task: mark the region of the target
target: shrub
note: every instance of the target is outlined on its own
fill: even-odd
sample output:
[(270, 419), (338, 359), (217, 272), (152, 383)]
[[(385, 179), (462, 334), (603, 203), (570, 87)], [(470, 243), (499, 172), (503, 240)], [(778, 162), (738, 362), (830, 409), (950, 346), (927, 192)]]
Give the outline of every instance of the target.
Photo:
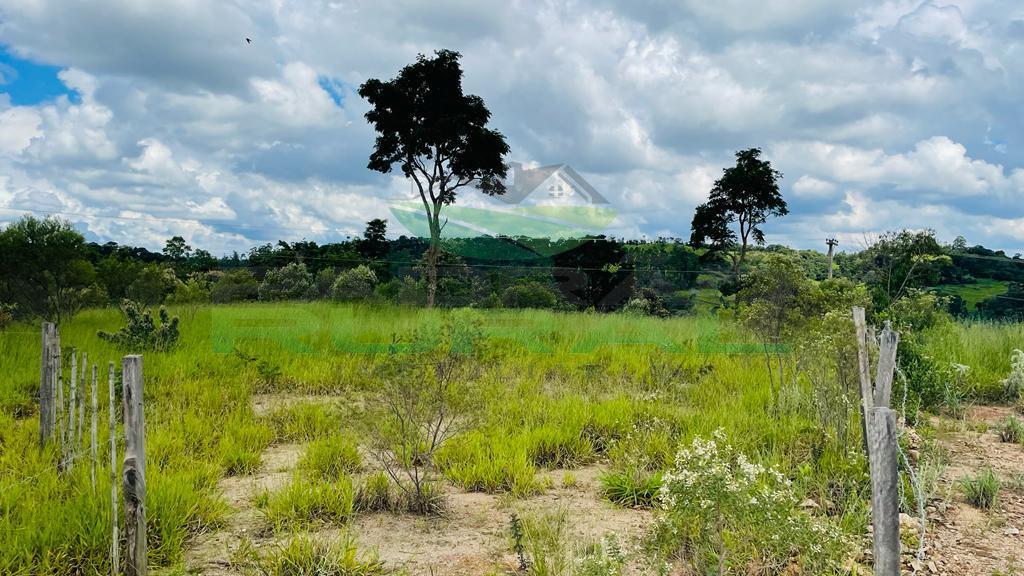
[(250, 271), (245, 269), (225, 273), (211, 288), (211, 301), (215, 303), (226, 303), (253, 300), (257, 299), (260, 285)]
[(319, 439), (309, 444), (303, 457), (299, 463), (300, 468), (316, 475), (325, 480), (336, 480), (344, 475), (358, 471), (361, 466), (361, 458), (357, 446), (351, 440), (336, 436)]
[(259, 299), (265, 301), (296, 300), (294, 299), (308, 298), (314, 290), (312, 277), (303, 263), (292, 263), (280, 268), (269, 270), (259, 288)]
[(993, 507), (996, 503), (1000, 486), (1000, 482), (991, 468), (987, 468), (982, 470), (975, 475), (966, 477), (960, 480), (960, 486), (968, 503), (978, 508), (987, 510)]
[(799, 500), (788, 479), (775, 469), (753, 463), (727, 443), (721, 431), (717, 431), (711, 440), (696, 438), (690, 446), (679, 451), (673, 468), (663, 476), (657, 502), (664, 511), (656, 523), (654, 544), (655, 553), (669, 562), (676, 551), (687, 550), (686, 558), (679, 560), (689, 565), (682, 569), (702, 573), (748, 573), (755, 569), (762, 573), (784, 573), (817, 574), (841, 572), (850, 548), (839, 528), (830, 519), (814, 517), (799, 507)]
[(14, 321), (14, 312), (17, 305), (0, 303), (0, 331), (6, 328)]
[(332, 288), (338, 276), (338, 274), (332, 266), (321, 270), (315, 275), (315, 290), (318, 298), (328, 298), (331, 296)]
[(278, 530), (306, 527), (319, 522), (345, 523), (352, 517), (354, 509), (354, 493), (351, 479), (345, 476), (334, 482), (328, 482), (295, 476), (287, 486), (278, 492), (257, 495), (256, 503), (273, 527)]
[(1008, 377), (1002, 381), (1005, 396), (1012, 401), (1017, 401), (1024, 397), (1024, 351), (1015, 348), (1011, 356), (1011, 371)]
[(384, 472), (378, 472), (367, 477), (359, 487), (356, 494), (355, 508), (360, 511), (383, 511), (394, 510), (398, 508), (397, 498), (391, 486), (392, 479)]
[(180, 282), (176, 285), (174, 291), (166, 297), (165, 302), (168, 304), (191, 304), (209, 302), (211, 298), (211, 292), (208, 286), (203, 282), (196, 278), (191, 278), (184, 283)]
[(508, 308), (525, 308), (548, 309), (556, 307), (557, 303), (557, 298), (554, 292), (542, 283), (534, 281), (530, 281), (508, 287), (502, 294), (502, 304)]
[(159, 310), (159, 325), (155, 324), (150, 312), (145, 310), (140, 304), (125, 299), (120, 307), (126, 322), (125, 326), (115, 333), (99, 331), (98, 336), (103, 339), (115, 343), (122, 347), (137, 350), (153, 350), (164, 351), (170, 349), (176, 344), (179, 337), (178, 324), (178, 317), (170, 318), (162, 306)]
[(671, 314), (682, 314), (693, 309), (696, 302), (696, 297), (693, 293), (683, 290), (679, 290), (668, 295), (664, 300), (664, 306)]
[(178, 282), (174, 272), (171, 268), (164, 268), (154, 263), (143, 267), (136, 278), (127, 289), (126, 294), (128, 299), (150, 305), (161, 303)]
[(1024, 423), (1014, 416), (1009, 415), (996, 425), (996, 429), (1002, 442), (1011, 443), (1018, 443), (1024, 441)]
[(360, 266), (340, 273), (332, 286), (331, 291), (332, 299), (340, 301), (351, 301), (364, 300), (373, 296), (375, 287), (377, 283), (377, 276), (370, 268), (364, 265)]

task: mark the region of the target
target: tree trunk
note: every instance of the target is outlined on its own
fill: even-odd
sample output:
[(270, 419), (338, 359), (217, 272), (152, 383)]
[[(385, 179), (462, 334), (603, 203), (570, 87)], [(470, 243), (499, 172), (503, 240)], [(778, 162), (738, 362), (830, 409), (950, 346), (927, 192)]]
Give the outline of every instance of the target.
[(431, 236), (430, 241), (430, 246), (428, 250), (428, 266), (427, 307), (432, 309), (435, 305), (437, 286), (437, 268), (440, 249), (440, 237), (439, 210), (435, 210), (434, 214), (429, 216), (429, 223)]

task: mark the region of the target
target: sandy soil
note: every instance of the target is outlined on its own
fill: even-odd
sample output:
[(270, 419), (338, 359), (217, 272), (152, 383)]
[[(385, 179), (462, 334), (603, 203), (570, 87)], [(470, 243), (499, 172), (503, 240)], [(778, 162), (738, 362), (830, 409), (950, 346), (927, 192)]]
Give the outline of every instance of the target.
[[(948, 453), (948, 464), (940, 480), (939, 499), (929, 504), (928, 557), (918, 573), (964, 576), (982, 576), (1024, 574), (1024, 486), (1020, 486), (1020, 479), (1024, 477), (1024, 448), (1020, 444), (1002, 443), (992, 427), (1012, 411), (1007, 407), (976, 407), (970, 411), (965, 423), (957, 423), (944, 419), (933, 422), (940, 431), (938, 440)], [(1003, 482), (996, 507), (989, 511), (979, 510), (966, 503), (957, 485), (961, 478), (976, 473), (986, 467), (991, 467)]]
[[(326, 525), (312, 534), (325, 539), (341, 539), (347, 533), (354, 536), (363, 550), (376, 552), (389, 568), (404, 571), (411, 576), (482, 575), (504, 566), (514, 566), (515, 559), (509, 550), (509, 519), (512, 512), (526, 514), (564, 509), (567, 515), (569, 530), (583, 541), (595, 541), (608, 531), (614, 531), (626, 545), (645, 532), (653, 515), (648, 511), (618, 508), (602, 499), (598, 491), (603, 466), (595, 465), (570, 471), (577, 479), (573, 487), (562, 487), (563, 470), (554, 470), (539, 473), (550, 476), (552, 487), (535, 496), (518, 500), (505, 496), (466, 492), (448, 486), (449, 510), (442, 518), (423, 518), (408, 514), (378, 513), (361, 513), (347, 525)], [(185, 566), (188, 573), (215, 576), (235, 576), (242, 573), (230, 564), (231, 554), (245, 538), (259, 547), (272, 545), (275, 539), (267, 533), (265, 520), (254, 504), (254, 497), (263, 490), (274, 490), (287, 483), (304, 451), (305, 444), (282, 444), (272, 446), (263, 454), (261, 469), (252, 476), (222, 478), (218, 486), (233, 511), (221, 530), (200, 536), (185, 555)], [(254, 397), (256, 413), (264, 414), (284, 404), (313, 399), (308, 397)]]

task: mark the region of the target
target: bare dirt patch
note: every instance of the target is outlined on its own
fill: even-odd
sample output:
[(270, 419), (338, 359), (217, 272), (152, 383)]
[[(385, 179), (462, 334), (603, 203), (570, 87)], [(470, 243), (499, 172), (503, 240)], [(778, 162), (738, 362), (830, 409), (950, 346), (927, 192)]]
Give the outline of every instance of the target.
[[(599, 494), (599, 477), (604, 467), (596, 465), (569, 471), (576, 479), (575, 485), (568, 487), (561, 485), (566, 471), (556, 470), (539, 473), (539, 479), (549, 478), (550, 487), (542, 493), (525, 499), (514, 499), (508, 496), (466, 492), (448, 486), (449, 508), (443, 517), (425, 518), (407, 514), (381, 513), (360, 513), (349, 525), (325, 527), (312, 533), (316, 537), (331, 541), (341, 539), (346, 533), (355, 536), (362, 550), (376, 552), (389, 568), (404, 571), (411, 576), (484, 575), (498, 567), (514, 565), (509, 539), (509, 522), (512, 511), (523, 515), (565, 510), (571, 537), (584, 542), (596, 540), (609, 531), (616, 532), (623, 542), (633, 541), (645, 532), (652, 516), (650, 511), (619, 508), (605, 501)], [(236, 576), (241, 573), (230, 564), (231, 555), (243, 539), (248, 539), (258, 547), (267, 547), (286, 539), (289, 535), (267, 536), (265, 520), (254, 504), (255, 496), (265, 490), (276, 490), (286, 485), (305, 449), (305, 444), (277, 444), (263, 452), (261, 469), (255, 475), (223, 478), (218, 485), (225, 500), (234, 509), (223, 527), (216, 532), (201, 536), (186, 553), (185, 565), (189, 573), (216, 576)]]
[[(1010, 408), (985, 406), (973, 408), (969, 413), (965, 425), (947, 420), (935, 422), (940, 430), (939, 441), (948, 453), (948, 464), (940, 480), (940, 493), (944, 498), (932, 505), (930, 516), (933, 521), (929, 528), (929, 562), (925, 564), (926, 571), (939, 574), (966, 575), (1020, 574), (1024, 569), (1024, 487), (1020, 486), (1020, 478), (1024, 478), (1024, 448), (1019, 444), (1003, 443), (990, 428), (1012, 412)], [(958, 485), (962, 478), (975, 474), (990, 466), (1003, 482), (997, 506), (989, 511), (978, 510), (965, 502)]]

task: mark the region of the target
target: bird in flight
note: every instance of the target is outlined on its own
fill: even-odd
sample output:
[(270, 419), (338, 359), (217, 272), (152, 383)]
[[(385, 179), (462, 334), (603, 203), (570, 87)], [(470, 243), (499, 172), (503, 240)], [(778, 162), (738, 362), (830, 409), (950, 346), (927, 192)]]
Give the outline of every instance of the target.
[(252, 42), (253, 41), (249, 38), (245, 38), (245, 39), (247, 43), (247, 44), (251, 44)]

